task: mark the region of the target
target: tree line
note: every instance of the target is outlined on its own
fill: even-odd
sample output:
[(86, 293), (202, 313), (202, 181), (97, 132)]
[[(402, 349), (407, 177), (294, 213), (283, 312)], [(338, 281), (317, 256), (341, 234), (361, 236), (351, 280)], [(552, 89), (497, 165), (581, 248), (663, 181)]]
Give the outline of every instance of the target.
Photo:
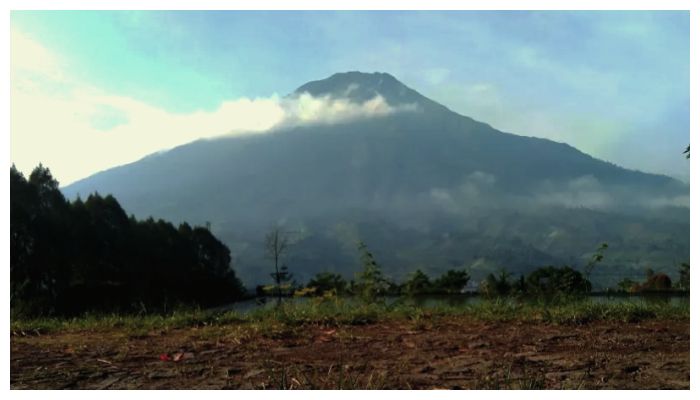
[[(391, 280), (382, 272), (382, 268), (364, 242), (360, 241), (357, 246), (362, 269), (355, 274), (355, 279), (347, 281), (339, 274), (328, 272), (320, 272), (304, 286), (296, 284), (285, 265), (284, 270), (284, 279), (280, 279), (278, 271), (271, 274), (275, 279), (272, 285), (257, 287), (257, 295), (296, 296), (348, 295), (356, 296), (369, 301), (373, 301), (382, 296), (452, 294), (463, 293), (472, 276), (464, 269), (451, 269), (433, 280), (420, 269), (410, 274), (405, 281), (398, 283)], [(583, 294), (591, 291), (591, 284), (588, 277), (594, 268), (603, 258), (603, 252), (608, 246), (604, 243), (598, 249), (582, 273), (568, 266), (558, 267), (549, 266), (540, 268), (516, 280), (511, 279), (511, 274), (503, 270), (498, 273), (490, 273), (478, 286), (478, 292), (486, 297), (516, 295), (553, 296)], [(284, 241), (284, 251), (277, 252), (275, 247), (268, 244), (267, 251), (271, 258), (275, 260), (275, 268), (290, 244), (289, 237), (282, 234), (279, 228), (275, 228), (268, 236)]]
[[(382, 268), (364, 242), (360, 241), (358, 247), (361, 268), (351, 280), (344, 279), (342, 275), (330, 272), (320, 272), (305, 285), (297, 284), (285, 264), (282, 274), (277, 270), (270, 275), (275, 279), (272, 285), (257, 287), (257, 295), (296, 296), (350, 295), (372, 301), (382, 296), (407, 296), (463, 293), (472, 278), (466, 269), (451, 269), (433, 280), (420, 269), (410, 274), (403, 282), (398, 283), (391, 280), (382, 272)], [(538, 268), (527, 275), (521, 275), (516, 278), (510, 273), (504, 270), (488, 274), (478, 285), (476, 292), (485, 297), (516, 296), (525, 296), (541, 298), (559, 298), (563, 296), (579, 296), (591, 292), (592, 285), (589, 279), (592, 272), (603, 259), (609, 245), (602, 243), (594, 253), (589, 261), (580, 271), (569, 266), (547, 266)], [(674, 284), (666, 274), (658, 273), (647, 270), (647, 282), (639, 283), (626, 279), (618, 284), (616, 291), (633, 293), (667, 291), (674, 290), (689, 291), (689, 264), (683, 262), (679, 271), (680, 279)], [(274, 237), (284, 242), (284, 251), (280, 252), (272, 251), (268, 244), (268, 252), (277, 264), (290, 245), (290, 238), (282, 234), (278, 227), (267, 237)]]
[[(191, 226), (185, 222), (177, 226), (163, 220), (138, 220), (132, 215), (128, 217), (116, 198), (92, 193), (85, 199), (67, 200), (59, 190), (59, 185), (48, 169), (39, 164), (26, 179), (13, 165), (10, 171), (10, 229), (11, 311), (18, 315), (73, 315), (89, 311), (128, 312), (166, 312), (179, 305), (213, 306), (237, 300), (245, 295), (245, 289), (232, 268), (230, 250), (211, 233), (208, 227)], [(358, 243), (361, 268), (353, 280), (345, 280), (341, 275), (329, 272), (319, 273), (305, 285), (297, 285), (283, 259), (292, 244), (288, 234), (276, 227), (265, 237), (265, 251), (274, 266), (271, 285), (257, 287), (257, 294), (274, 296), (339, 294), (356, 296), (370, 300), (386, 295), (455, 294), (463, 291), (472, 278), (465, 269), (453, 269), (434, 279), (418, 269), (399, 284), (384, 275), (381, 267), (364, 243)], [(505, 271), (490, 274), (478, 285), (478, 291), (485, 296), (524, 295), (583, 294), (591, 291), (590, 274), (602, 258), (608, 244), (602, 244), (582, 272), (569, 267), (544, 267), (515, 280)], [(662, 274), (649, 273), (647, 282), (637, 283), (626, 279), (618, 285), (621, 290), (633, 292), (671, 289), (671, 279)], [(676, 289), (689, 291), (689, 266), (683, 263)]]
[[(278, 228), (274, 228), (266, 237), (266, 252), (270, 259), (274, 261), (275, 269), (270, 275), (273, 279), (273, 285), (257, 285), (256, 290), (257, 296), (273, 296), (277, 297), (297, 295), (303, 296), (342, 295), (356, 296), (370, 300), (374, 299), (379, 296), (390, 295), (449, 294), (456, 294), (462, 291), (469, 281), (470, 277), (466, 270), (448, 270), (441, 276), (433, 280), (420, 270), (415, 271), (404, 283), (395, 283), (385, 276), (366, 244), (360, 241), (358, 247), (362, 267), (353, 280), (346, 280), (342, 275), (331, 272), (322, 272), (313, 277), (306, 285), (300, 285), (293, 278), (286, 265), (277, 268), (279, 261), (290, 246), (290, 237)], [(275, 243), (284, 243), (282, 252)]]
[(18, 315), (73, 315), (89, 311), (130, 312), (167, 312), (175, 306), (184, 304), (213, 305), (235, 300), (244, 295), (244, 289), (231, 266), (230, 250), (206, 228), (183, 223), (177, 226), (162, 220), (137, 220), (133, 215), (128, 216), (114, 197), (91, 194), (85, 199), (66, 200), (48, 169), (40, 164), (27, 178), (12, 165), (10, 172), (10, 233), (11, 311)]

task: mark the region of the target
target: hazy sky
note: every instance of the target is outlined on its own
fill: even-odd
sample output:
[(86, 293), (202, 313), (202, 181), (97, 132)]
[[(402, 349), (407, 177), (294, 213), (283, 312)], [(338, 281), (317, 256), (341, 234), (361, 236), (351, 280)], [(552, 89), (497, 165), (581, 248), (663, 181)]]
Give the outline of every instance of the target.
[(460, 113), (508, 132), (566, 142), (592, 155), (626, 167), (688, 178), (690, 165), (680, 154), (689, 142), (689, 14), (685, 12), (396, 12), (52, 12), (11, 12), (11, 160), (26, 173), (41, 160), (64, 185), (106, 168), (137, 160), (147, 154), (200, 138), (236, 131), (266, 130), (289, 113), (281, 98), (304, 83), (344, 71), (388, 72), (418, 91)]

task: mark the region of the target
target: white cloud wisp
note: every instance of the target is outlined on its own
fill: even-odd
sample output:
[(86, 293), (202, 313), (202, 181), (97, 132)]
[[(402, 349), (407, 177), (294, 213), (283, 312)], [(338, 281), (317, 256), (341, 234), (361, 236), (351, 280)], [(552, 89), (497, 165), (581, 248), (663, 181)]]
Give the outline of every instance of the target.
[(215, 110), (186, 113), (171, 113), (164, 109), (131, 97), (112, 94), (70, 76), (67, 63), (37, 42), (13, 28), (11, 42), (11, 159), (21, 171), (27, 173), (40, 162), (49, 167), (63, 186), (98, 171), (135, 161), (149, 154), (168, 149), (200, 139), (229, 135), (262, 133), (274, 130), (310, 124), (332, 124), (357, 119), (383, 116), (400, 111), (415, 110), (415, 105), (392, 107), (379, 95), (362, 103), (356, 103), (344, 98), (315, 97), (307, 93), (284, 98), (276, 94), (263, 98), (241, 98), (225, 101)]

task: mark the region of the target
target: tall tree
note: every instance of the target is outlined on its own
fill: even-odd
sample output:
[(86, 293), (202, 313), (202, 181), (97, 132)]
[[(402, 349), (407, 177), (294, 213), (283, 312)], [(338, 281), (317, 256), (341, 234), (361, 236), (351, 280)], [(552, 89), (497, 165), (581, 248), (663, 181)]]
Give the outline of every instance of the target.
[(363, 267), (362, 271), (356, 274), (356, 282), (355, 286), (359, 291), (360, 296), (367, 301), (372, 301), (376, 300), (377, 296), (385, 292), (389, 286), (388, 281), (384, 276), (379, 265), (375, 260), (373, 255), (368, 249), (365, 243), (360, 241), (358, 244), (358, 248)]
[(280, 261), (290, 248), (290, 235), (279, 226), (275, 226), (265, 235), (265, 252), (267, 257), (273, 261), (274, 265), (274, 271), (271, 275), (275, 282), (278, 304), (281, 303), (281, 299), (282, 295), (281, 286), (283, 282), (287, 281), (291, 278), (286, 265), (280, 266)]
[(12, 166), (11, 171), (11, 208), (11, 252), (15, 253), (11, 258), (12, 300), (15, 300), (15, 309), (24, 308), (38, 308), (51, 313), (55, 308), (56, 299), (68, 283), (70, 278), (68, 267), (70, 238), (65, 234), (65, 228), (68, 224), (69, 207), (49, 169), (40, 164), (30, 173), (28, 180)]
[(203, 227), (190, 228), (186, 223), (177, 228), (163, 220), (140, 221), (128, 216), (114, 197), (93, 193), (84, 201), (78, 198), (71, 203), (64, 198), (48, 168), (39, 165), (27, 179), (13, 166), (10, 170), (10, 240), (11, 310), (17, 314), (76, 314), (88, 311), (105, 311), (166, 310), (169, 302), (203, 305), (207, 306), (233, 301), (245, 292), (230, 264), (231, 258), (228, 248)]

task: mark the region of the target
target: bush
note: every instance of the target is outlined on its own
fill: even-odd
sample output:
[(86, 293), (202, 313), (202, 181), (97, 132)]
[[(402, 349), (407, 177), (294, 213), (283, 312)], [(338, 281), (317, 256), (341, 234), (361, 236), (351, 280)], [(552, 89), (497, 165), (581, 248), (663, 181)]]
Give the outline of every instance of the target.
[(457, 294), (461, 292), (470, 280), (470, 276), (466, 270), (454, 270), (450, 269), (441, 276), (435, 280), (434, 285), (436, 293), (453, 294)]
[(631, 286), (629, 290), (630, 292), (635, 293), (651, 291), (667, 291), (673, 288), (672, 282), (668, 275), (661, 273), (653, 273), (653, 271), (649, 271), (647, 279), (643, 284), (636, 283)]
[(328, 292), (332, 292), (336, 294), (341, 294), (345, 292), (348, 285), (348, 283), (338, 274), (327, 272), (321, 272), (309, 281), (306, 288), (315, 288), (316, 290), (315, 294), (322, 295)]
[(412, 295), (426, 294), (431, 292), (433, 288), (433, 285), (428, 276), (419, 269), (410, 275), (409, 279), (404, 283), (403, 287), (403, 291), (405, 294)]
[(501, 269), (497, 276), (492, 273), (487, 276), (485, 280), (480, 283), (480, 292), (487, 297), (504, 296), (511, 294), (512, 290), (512, 283), (510, 279), (511, 274)]
[(548, 267), (540, 268), (531, 273), (527, 278), (527, 290), (529, 294), (544, 296), (565, 295), (576, 295), (586, 293), (591, 291), (591, 283), (579, 272), (567, 266), (558, 268), (550, 266)]

